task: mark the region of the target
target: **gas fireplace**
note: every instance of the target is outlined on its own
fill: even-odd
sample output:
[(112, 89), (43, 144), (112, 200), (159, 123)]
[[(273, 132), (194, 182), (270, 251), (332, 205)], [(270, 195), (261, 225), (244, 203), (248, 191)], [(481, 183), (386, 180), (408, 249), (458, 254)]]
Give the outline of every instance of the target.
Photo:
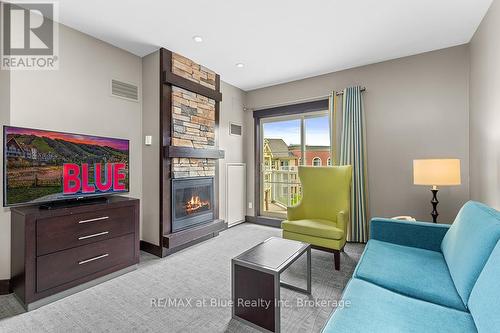
[(172, 180), (172, 232), (184, 230), (199, 224), (210, 222), (214, 219), (213, 201), (214, 196), (213, 177), (196, 177), (194, 178), (180, 178)]

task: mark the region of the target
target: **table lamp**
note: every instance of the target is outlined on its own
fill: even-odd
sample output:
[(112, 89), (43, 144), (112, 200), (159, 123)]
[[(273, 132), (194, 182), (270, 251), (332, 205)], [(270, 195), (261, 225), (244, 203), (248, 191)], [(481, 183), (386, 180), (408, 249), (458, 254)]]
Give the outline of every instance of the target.
[(444, 186), (461, 185), (460, 165), (460, 159), (421, 159), (413, 161), (413, 167), (414, 185), (428, 185), (432, 186), (431, 191), (433, 195), (431, 202), (433, 209), (431, 214), (434, 223), (437, 223), (438, 212), (437, 211), (437, 206), (439, 202), (437, 199), (438, 186)]

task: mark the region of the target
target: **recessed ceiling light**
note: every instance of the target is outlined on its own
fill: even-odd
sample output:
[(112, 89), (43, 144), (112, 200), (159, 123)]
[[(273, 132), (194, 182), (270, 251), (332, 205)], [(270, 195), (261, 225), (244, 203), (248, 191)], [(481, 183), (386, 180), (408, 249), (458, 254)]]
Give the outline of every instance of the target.
[(203, 39), (201, 36), (196, 36), (198, 35), (192, 37), (192, 38), (195, 42), (200, 43), (204, 40)]
[(237, 62), (236, 67), (241, 68), (245, 67), (244, 66), (244, 64), (242, 63), (238, 63)]

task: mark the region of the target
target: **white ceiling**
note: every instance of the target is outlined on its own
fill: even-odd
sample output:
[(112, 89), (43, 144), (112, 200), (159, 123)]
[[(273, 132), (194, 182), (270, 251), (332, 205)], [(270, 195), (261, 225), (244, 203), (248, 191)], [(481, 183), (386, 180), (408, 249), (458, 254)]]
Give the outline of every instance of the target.
[[(242, 89), (248, 90), (354, 67), (452, 46), (469, 42), (492, 1), (488, 0), (242, 0), (105, 0), (60, 0), (60, 22), (141, 56), (164, 47), (188, 57), (212, 69), (221, 75), (221, 79)], [(191, 39), (195, 35), (201, 35), (204, 41), (198, 44)], [(244, 68), (236, 68), (235, 63), (245, 63)]]

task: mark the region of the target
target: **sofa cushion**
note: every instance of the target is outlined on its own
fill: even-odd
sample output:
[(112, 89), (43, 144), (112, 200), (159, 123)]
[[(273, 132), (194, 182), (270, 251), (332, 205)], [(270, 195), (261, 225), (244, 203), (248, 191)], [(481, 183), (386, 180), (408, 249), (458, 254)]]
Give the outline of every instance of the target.
[(478, 330), (484, 332), (496, 332), (500, 331), (500, 286), (499, 282), (500, 276), (500, 241), (496, 246), (489, 258), (477, 280), (471, 292), (468, 304), (469, 310), (473, 317)]
[(359, 279), (352, 279), (347, 286), (343, 296), (346, 306), (337, 309), (322, 331), (326, 333), (361, 332), (416, 332), (451, 332), (455, 333), (464, 332), (476, 332), (474, 321), (469, 313), (449, 308), (401, 295)]
[(467, 304), (470, 293), (490, 254), (500, 238), (500, 212), (480, 203), (470, 201), (462, 207), (453, 224), (443, 239), (441, 248), (456, 288), (464, 303)]
[(370, 240), (367, 244), (353, 276), (362, 279), (401, 294), (464, 311), (466, 308), (456, 290), (443, 256), (440, 252), (405, 246), (374, 240)]
[(344, 233), (342, 229), (337, 228), (335, 222), (327, 220), (317, 219), (304, 219), (300, 220), (288, 221), (283, 221), (281, 225), (283, 230), (291, 232), (324, 238), (334, 239), (338, 240), (344, 238)]

